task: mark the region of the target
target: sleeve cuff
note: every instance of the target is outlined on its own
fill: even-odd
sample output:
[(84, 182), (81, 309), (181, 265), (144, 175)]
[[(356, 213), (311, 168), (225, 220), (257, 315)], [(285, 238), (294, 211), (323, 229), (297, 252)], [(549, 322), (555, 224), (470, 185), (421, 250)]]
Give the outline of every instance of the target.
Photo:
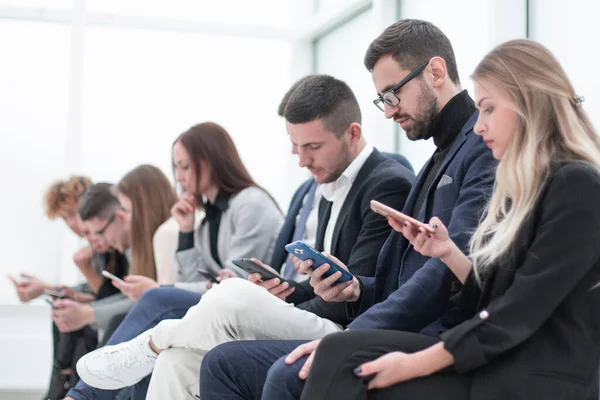
[(177, 247), (177, 252), (189, 249), (193, 247), (194, 247), (194, 232), (179, 232), (178, 249)]
[(487, 359), (483, 348), (476, 334), (476, 328), (485, 322), (489, 315), (486, 310), (483, 310), (473, 318), (464, 322), (456, 327), (441, 334), (440, 337), (444, 344), (445, 349), (453, 355), (454, 359), (454, 369), (459, 373), (465, 373), (470, 371), (487, 363)]

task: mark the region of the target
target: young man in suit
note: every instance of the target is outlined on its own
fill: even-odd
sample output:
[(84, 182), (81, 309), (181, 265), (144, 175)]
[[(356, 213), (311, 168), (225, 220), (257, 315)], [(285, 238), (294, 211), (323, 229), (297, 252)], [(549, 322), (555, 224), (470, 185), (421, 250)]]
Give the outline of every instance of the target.
[[(384, 113), (385, 117), (399, 123), (411, 140), (433, 139), (437, 149), (418, 176), (402, 212), (425, 222), (437, 215), (449, 229), (450, 236), (465, 252), (471, 234), (477, 225), (484, 205), (492, 190), (495, 162), (491, 152), (480, 137), (474, 134), (473, 129), (477, 116), (475, 104), (460, 84), (454, 54), (448, 38), (436, 27), (425, 21), (401, 20), (386, 29), (370, 46), (365, 57), (365, 65), (371, 73), (378, 96), (374, 102)], [(425, 257), (416, 252), (402, 235), (394, 231), (390, 234), (378, 257), (375, 277), (357, 276), (349, 283), (335, 284), (336, 275), (323, 280), (324, 266), (313, 271), (306, 262), (299, 269), (311, 274), (311, 284), (319, 296), (333, 302), (344, 304), (351, 320), (348, 329), (380, 328), (400, 330), (434, 335), (461, 321), (460, 311), (451, 308), (450, 298), (461, 287), (450, 271), (439, 259)], [(308, 343), (300, 341), (263, 341), (227, 343), (208, 353), (203, 361), (201, 376), (201, 396), (205, 398), (250, 399), (299, 399), (319, 340)], [(253, 375), (241, 373), (252, 364)]]
[[(87, 383), (106, 389), (113, 389), (134, 384), (154, 370), (146, 398), (186, 398), (198, 393), (198, 379), (202, 354), (220, 343), (233, 340), (277, 338), (284, 339), (309, 339), (340, 331), (348, 322), (345, 305), (338, 303), (329, 303), (316, 296), (307, 281), (288, 288), (288, 283), (275, 285), (278, 292), (273, 291), (273, 282), (232, 278), (224, 281), (203, 295), (202, 300), (181, 319), (163, 321), (155, 328), (126, 343), (105, 348), (87, 357), (78, 367)], [(316, 249), (333, 253), (347, 264), (352, 273), (369, 276), (374, 275), (376, 258), (391, 229), (384, 218), (370, 211), (370, 200), (375, 199), (397, 208), (402, 208), (410, 189), (413, 176), (404, 166), (384, 156), (366, 142), (362, 134), (360, 112), (356, 98), (346, 84), (329, 76), (317, 75), (305, 79), (291, 95), (284, 113), (294, 153), (299, 155), (300, 166), (310, 169), (316, 182), (322, 184), (324, 199), (320, 201)], [(118, 357), (128, 362), (114, 362)], [(271, 293), (260, 286), (271, 288)]]

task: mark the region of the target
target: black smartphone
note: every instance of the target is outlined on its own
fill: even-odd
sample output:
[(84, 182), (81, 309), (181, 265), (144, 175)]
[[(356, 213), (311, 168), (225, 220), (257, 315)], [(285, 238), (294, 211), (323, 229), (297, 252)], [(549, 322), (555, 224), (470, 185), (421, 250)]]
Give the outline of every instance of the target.
[(232, 261), (235, 265), (250, 273), (257, 273), (261, 274), (263, 280), (268, 280), (278, 278), (282, 283), (286, 281), (280, 276), (265, 268), (259, 264), (255, 262), (250, 259), (238, 259)]
[(44, 288), (43, 293), (52, 297), (55, 299), (62, 299), (69, 298), (60, 292), (52, 290), (46, 289), (45, 290)]
[(218, 276), (218, 275), (203, 269), (198, 268), (197, 271), (209, 281), (213, 283), (217, 283), (218, 285), (219, 281), (216, 279)]

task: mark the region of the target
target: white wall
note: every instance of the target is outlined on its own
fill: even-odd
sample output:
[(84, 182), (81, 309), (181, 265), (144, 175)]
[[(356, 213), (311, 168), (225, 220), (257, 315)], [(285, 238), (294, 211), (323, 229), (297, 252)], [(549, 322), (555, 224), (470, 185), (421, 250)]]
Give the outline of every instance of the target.
[(558, 59), (574, 86), (577, 93), (585, 97), (583, 107), (589, 114), (597, 130), (600, 129), (600, 78), (597, 67), (600, 63), (600, 54), (598, 50), (598, 39), (600, 35), (600, 30), (597, 19), (600, 14), (600, 2), (585, 0), (571, 0), (567, 2), (556, 0), (530, 0), (530, 38), (538, 41), (550, 49)]
[[(1, 274), (27, 271), (53, 283), (74, 283), (79, 276), (70, 260), (79, 243), (61, 222), (51, 223), (44, 217), (41, 205), (43, 191), (51, 181), (73, 173), (89, 175), (93, 180), (117, 182), (127, 171), (142, 163), (155, 164), (171, 177), (170, 148), (174, 139), (193, 124), (210, 120), (220, 123), (230, 132), (247, 167), (258, 183), (270, 191), (283, 208), (287, 207), (291, 193), (300, 181), (289, 181), (284, 170), (272, 166), (285, 164), (292, 158), (284, 126), (276, 114), (278, 103), (290, 84), (291, 45), (287, 40), (236, 37), (97, 26), (86, 27), (82, 59), (82, 81), (73, 88), (70, 76), (71, 60), (70, 26), (64, 24), (0, 20), (0, 51), (3, 55), (0, 71), (0, 103), (5, 113), (0, 125), (1, 147), (0, 168), (4, 184), (11, 189), (0, 208), (0, 217), (10, 228), (0, 232), (0, 241), (12, 251), (5, 252)], [(0, 298), (11, 303), (16, 299), (9, 280), (0, 278)], [(69, 95), (76, 95), (79, 87), (81, 103), (69, 107)], [(79, 118), (81, 122), (72, 133), (69, 122)], [(77, 151), (79, 157), (70, 157), (69, 149)], [(77, 106), (81, 107), (81, 116), (77, 116)]]
[(375, 17), (373, 9), (369, 9), (316, 41), (315, 46), (315, 61), (316, 72), (331, 75), (347, 83), (353, 91), (359, 103), (363, 119), (363, 132), (368, 142), (383, 151), (394, 151), (394, 130), (393, 123), (382, 124), (383, 114), (376, 108), (372, 102), (376, 95), (371, 76), (364, 66), (363, 59), (369, 44), (377, 35), (380, 29), (374, 22)]

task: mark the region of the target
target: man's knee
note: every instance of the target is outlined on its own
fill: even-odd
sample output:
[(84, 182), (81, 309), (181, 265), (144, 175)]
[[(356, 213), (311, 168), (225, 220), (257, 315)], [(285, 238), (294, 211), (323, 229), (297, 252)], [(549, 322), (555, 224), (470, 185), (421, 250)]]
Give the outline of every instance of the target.
[(208, 291), (202, 298), (201, 304), (208, 308), (214, 313), (221, 315), (229, 315), (233, 314), (250, 312), (256, 309), (256, 304), (252, 301), (262, 294), (260, 291), (265, 290), (260, 287), (244, 279), (238, 278), (232, 278), (224, 281), (217, 286)]
[(168, 287), (160, 287), (156, 288), (152, 288), (148, 290), (141, 296), (136, 305), (137, 307), (151, 306), (159, 304), (164, 304), (169, 298), (171, 294)]
[(213, 377), (222, 377), (228, 375), (227, 367), (231, 365), (226, 354), (230, 352), (226, 346), (236, 342), (231, 342), (216, 347), (209, 351), (204, 357), (201, 364), (201, 370), (200, 374), (201, 382), (210, 382)]
[(286, 355), (277, 360), (271, 367), (268, 372), (263, 392), (263, 399), (270, 400), (292, 398), (299, 398), (301, 394), (305, 382), (299, 378), (298, 374), (305, 363), (308, 356), (303, 357), (298, 360), (292, 365), (288, 365), (285, 361)]

